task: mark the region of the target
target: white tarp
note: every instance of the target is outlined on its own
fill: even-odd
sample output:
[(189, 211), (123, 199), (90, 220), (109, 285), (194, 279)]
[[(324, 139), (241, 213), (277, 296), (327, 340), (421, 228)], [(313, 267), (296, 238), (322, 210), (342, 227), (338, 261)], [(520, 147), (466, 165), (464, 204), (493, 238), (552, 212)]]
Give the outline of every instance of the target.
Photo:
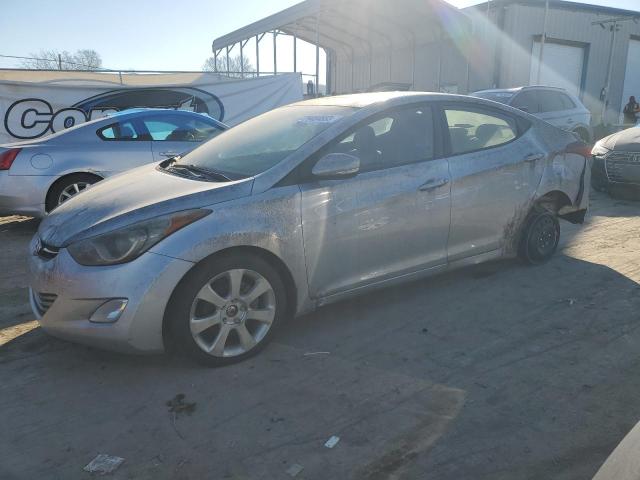
[(300, 74), (287, 74), (249, 79), (231, 79), (212, 73), (140, 74), (124, 74), (113, 73), (0, 70), (0, 144), (38, 138), (116, 111), (138, 107), (173, 108), (203, 112), (232, 126), (242, 121), (279, 106), (302, 100), (302, 83)]

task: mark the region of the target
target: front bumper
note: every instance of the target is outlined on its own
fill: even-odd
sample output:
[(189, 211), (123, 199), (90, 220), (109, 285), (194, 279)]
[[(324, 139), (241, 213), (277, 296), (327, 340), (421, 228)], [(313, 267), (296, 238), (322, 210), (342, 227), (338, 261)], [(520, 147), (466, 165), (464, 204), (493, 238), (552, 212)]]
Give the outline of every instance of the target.
[(43, 176), (11, 175), (6, 171), (0, 171), (0, 216), (18, 214), (37, 217), (41, 217), (45, 216), (45, 197), (50, 185), (54, 182), (57, 177), (49, 176)]
[[(31, 241), (29, 263), (30, 302), (43, 330), (59, 338), (102, 348), (129, 353), (154, 353), (163, 351), (162, 322), (168, 300), (178, 282), (194, 264), (189, 262), (149, 252), (129, 263), (104, 267), (85, 267), (75, 262), (66, 249), (61, 249), (53, 259), (45, 259), (35, 254), (37, 236)], [(119, 319), (113, 323), (93, 323), (88, 320), (96, 309), (109, 300), (116, 298), (128, 299), (127, 305)]]

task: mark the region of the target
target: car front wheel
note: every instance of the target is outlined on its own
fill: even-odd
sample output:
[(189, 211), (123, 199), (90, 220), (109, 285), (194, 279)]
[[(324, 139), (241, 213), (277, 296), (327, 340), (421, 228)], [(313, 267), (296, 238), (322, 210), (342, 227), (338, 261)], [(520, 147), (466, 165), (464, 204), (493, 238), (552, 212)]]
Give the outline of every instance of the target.
[(219, 366), (238, 362), (258, 353), (268, 343), (287, 312), (285, 287), (276, 269), (259, 256), (231, 254), (227, 256), (210, 259), (197, 266), (178, 286), (169, 306), (169, 318), (171, 329), (180, 347), (198, 361), (209, 366)]

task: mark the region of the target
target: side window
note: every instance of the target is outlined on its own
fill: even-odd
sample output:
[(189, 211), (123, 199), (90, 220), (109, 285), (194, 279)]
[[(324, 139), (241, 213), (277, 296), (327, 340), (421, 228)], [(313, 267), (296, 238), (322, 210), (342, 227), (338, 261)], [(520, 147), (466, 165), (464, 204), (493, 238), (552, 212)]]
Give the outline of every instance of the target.
[(146, 140), (136, 129), (133, 123), (129, 121), (119, 122), (104, 127), (96, 132), (101, 139), (109, 141), (125, 141)]
[(201, 142), (209, 139), (222, 132), (217, 127), (200, 120), (191, 118), (171, 116), (166, 115), (164, 116), (154, 116), (143, 119), (143, 122), (151, 137), (155, 141)]
[(539, 91), (540, 105), (540, 113), (549, 112), (560, 111), (565, 109), (560, 92), (546, 91)]
[(373, 120), (356, 128), (344, 136), (324, 153), (331, 153), (336, 152), (353, 154), (359, 157), (361, 166), (360, 171), (365, 172), (391, 168), (398, 166), (434, 159), (434, 136), (432, 108), (426, 105), (414, 106), (390, 111), (384, 114), (376, 116)]
[(517, 137), (517, 126), (515, 120), (503, 115), (477, 111), (458, 109), (445, 109), (446, 116), (453, 154), (461, 154), (484, 149), (501, 145), (509, 142)]
[(525, 90), (516, 95), (516, 96), (511, 104), (511, 106), (532, 114), (539, 113), (539, 103), (538, 96), (537, 92), (530, 90)]

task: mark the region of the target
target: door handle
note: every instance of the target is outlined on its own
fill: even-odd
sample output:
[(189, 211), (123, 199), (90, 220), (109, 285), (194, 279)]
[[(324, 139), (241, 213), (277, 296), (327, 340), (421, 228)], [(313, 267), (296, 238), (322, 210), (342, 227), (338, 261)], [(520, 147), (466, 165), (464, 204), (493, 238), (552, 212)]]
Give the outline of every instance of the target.
[(449, 179), (447, 178), (434, 178), (436, 179), (431, 179), (424, 183), (425, 184), (420, 185), (418, 189), (421, 191), (428, 191), (445, 185), (449, 183)]
[(524, 161), (527, 162), (534, 162), (542, 159), (543, 157), (544, 159), (544, 154), (540, 153), (538, 154), (530, 154), (524, 158)]
[(167, 152), (159, 152), (159, 156), (160, 155), (164, 157), (173, 157), (178, 155), (178, 152), (175, 152), (169, 151)]

